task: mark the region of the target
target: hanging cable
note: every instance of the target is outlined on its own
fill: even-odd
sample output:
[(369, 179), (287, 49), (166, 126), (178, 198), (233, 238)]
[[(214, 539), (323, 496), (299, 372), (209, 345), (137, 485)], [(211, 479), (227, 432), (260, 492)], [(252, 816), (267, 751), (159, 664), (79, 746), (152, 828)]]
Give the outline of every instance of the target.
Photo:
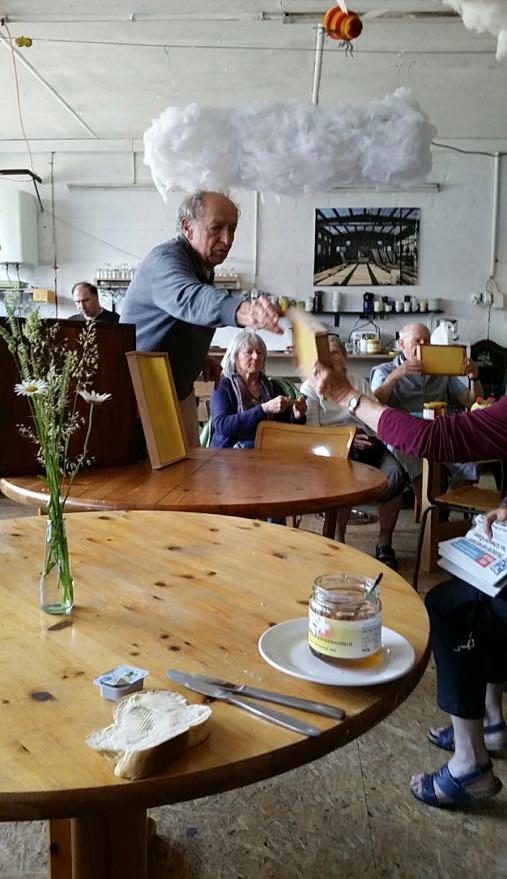
[(14, 73), (18, 114), (20, 126), (30, 159), (30, 169), (34, 174), (33, 159), (28, 139), (25, 130), (22, 114), (20, 94), (16, 60), (16, 55), (13, 44), (13, 39), (5, 19), (3, 17), (0, 21), (0, 25), (4, 27), (8, 35)]

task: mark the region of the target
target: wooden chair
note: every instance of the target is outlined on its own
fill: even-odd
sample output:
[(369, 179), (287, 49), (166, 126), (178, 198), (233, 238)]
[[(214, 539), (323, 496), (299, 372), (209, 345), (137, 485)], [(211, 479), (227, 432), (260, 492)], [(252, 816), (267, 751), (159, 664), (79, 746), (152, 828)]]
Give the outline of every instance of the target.
[(505, 473), (502, 468), (502, 490), (496, 490), (473, 485), (465, 485), (445, 492), (441, 492), (441, 465), (427, 459), (423, 459), (422, 508), (413, 581), (414, 588), (417, 592), (419, 571), (424, 552), (426, 570), (433, 570), (436, 566), (439, 541), (463, 534), (469, 529), (469, 523), (466, 519), (455, 522), (441, 521), (441, 512), (458, 511), (468, 518), (478, 513), (487, 512), (497, 507), (505, 493)]
[[(274, 421), (264, 420), (258, 425), (255, 440), (255, 449), (262, 451), (266, 450), (285, 451), (290, 455), (291, 453), (319, 455), (329, 457), (348, 458), (356, 431), (356, 426), (334, 427), (306, 426)], [(325, 513), (323, 534), (334, 537), (336, 531), (337, 517), (337, 509)], [(293, 517), (293, 526), (298, 527), (297, 517)]]

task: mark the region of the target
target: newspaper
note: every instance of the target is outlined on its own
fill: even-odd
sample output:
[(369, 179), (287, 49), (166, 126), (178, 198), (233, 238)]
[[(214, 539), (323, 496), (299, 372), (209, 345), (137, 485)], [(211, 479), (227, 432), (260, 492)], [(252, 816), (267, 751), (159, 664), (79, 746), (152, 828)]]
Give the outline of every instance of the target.
[(484, 515), (477, 515), (473, 526), (465, 536), (453, 538), (439, 543), (439, 565), (487, 594), (494, 597), (507, 585), (507, 523), (494, 522), (492, 526), (493, 536), (490, 540), (484, 530)]

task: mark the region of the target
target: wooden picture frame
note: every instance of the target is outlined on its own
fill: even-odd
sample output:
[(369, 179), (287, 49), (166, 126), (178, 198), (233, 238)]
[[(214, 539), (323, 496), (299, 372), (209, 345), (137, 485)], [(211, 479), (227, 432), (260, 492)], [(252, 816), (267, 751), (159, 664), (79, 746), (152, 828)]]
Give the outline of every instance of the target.
[(312, 375), (314, 364), (318, 360), (327, 365), (331, 365), (328, 337), (330, 329), (310, 314), (295, 308), (288, 309), (287, 315), (292, 324), (293, 341), (296, 359), (299, 369), (304, 378), (310, 379)]
[(466, 359), (466, 346), (458, 345), (429, 345), (418, 345), (415, 353), (415, 357), (421, 361), (421, 374), (426, 375), (446, 375), (463, 376)]
[(129, 351), (126, 355), (145, 437), (152, 469), (160, 469), (188, 456), (189, 449), (185, 432), (181, 418), (180, 409), (168, 356), (165, 352), (149, 352)]

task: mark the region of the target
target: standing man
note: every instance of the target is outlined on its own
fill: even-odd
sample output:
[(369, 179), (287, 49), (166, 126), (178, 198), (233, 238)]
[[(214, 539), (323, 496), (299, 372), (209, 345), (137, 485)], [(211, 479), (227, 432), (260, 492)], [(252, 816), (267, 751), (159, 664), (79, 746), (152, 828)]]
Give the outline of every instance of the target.
[(100, 303), (96, 286), (88, 282), (78, 282), (73, 286), (71, 291), (75, 305), (79, 308), (79, 313), (71, 315), (69, 319), (80, 320), (95, 320), (99, 322), (119, 323), (119, 315), (102, 307)]
[(215, 328), (222, 326), (262, 328), (281, 334), (278, 310), (265, 295), (250, 303), (243, 293), (233, 293), (216, 288), (213, 284), (215, 267), (224, 262), (232, 246), (238, 219), (238, 208), (225, 194), (209, 191), (200, 191), (186, 196), (178, 211), (178, 236), (154, 248), (139, 266), (126, 294), (121, 315), (121, 322), (136, 324), (137, 350), (168, 352), (187, 437), (191, 446), (199, 445), (198, 421), (193, 387), (195, 379), (203, 370), (205, 379), (217, 381), (220, 375), (220, 367), (207, 355)]

